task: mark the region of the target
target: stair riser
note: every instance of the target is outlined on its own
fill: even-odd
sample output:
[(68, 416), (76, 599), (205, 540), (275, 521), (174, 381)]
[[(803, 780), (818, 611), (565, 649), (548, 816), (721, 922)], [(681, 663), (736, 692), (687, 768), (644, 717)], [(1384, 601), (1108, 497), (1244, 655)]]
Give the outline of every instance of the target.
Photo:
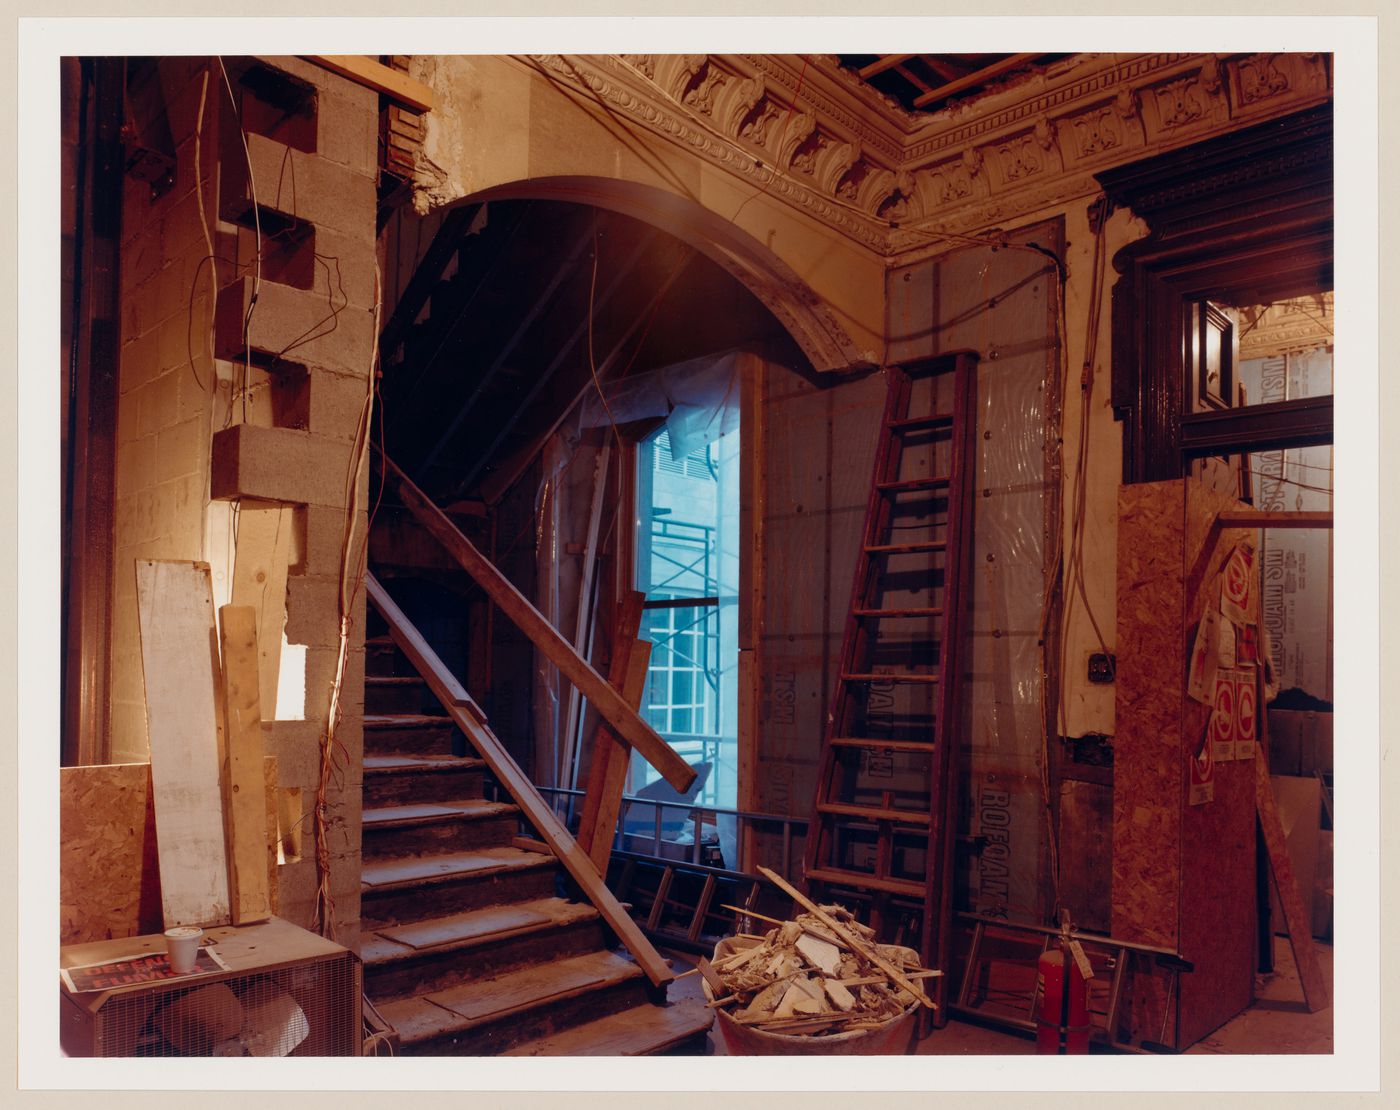
[(409, 662), (393, 644), (366, 643), (365, 672), (367, 676), (402, 677), (416, 677), (417, 673)]
[(597, 951), (607, 943), (605, 931), (600, 919), (593, 918), (554, 928), (511, 936), (457, 951), (435, 951), (385, 963), (370, 962), (364, 965), (365, 990), (374, 1000), (405, 997), (443, 989), (456, 983), (486, 978), (550, 961)]
[[(367, 726), (364, 731), (365, 754), (448, 755), (454, 754), (453, 738), (457, 730), (453, 727), (427, 727), (415, 725), (402, 727), (381, 727)], [(460, 744), (455, 754), (460, 754), (464, 749)]]
[(479, 798), (483, 795), (484, 772), (478, 769), (423, 772), (401, 771), (369, 771), (364, 775), (363, 790), (363, 804), (365, 808)]
[(372, 825), (365, 825), (362, 832), (362, 856), (367, 859), (380, 859), (386, 857), (441, 853), (487, 847), (508, 845), (517, 831), (518, 821), (512, 814), (486, 819), (445, 821), (419, 825), (377, 828)]
[(365, 688), (365, 714), (420, 714), (433, 705), (425, 684), (412, 684), (379, 686), (367, 681)]
[(547, 866), (484, 876), (467, 875), (448, 881), (378, 892), (367, 889), (361, 893), (362, 930), (393, 922), (406, 923), (507, 903), (554, 897), (557, 868)]
[(494, 1020), (460, 1033), (402, 1046), (402, 1055), (430, 1056), (495, 1055), (505, 1051), (525, 1040), (553, 1034), (576, 1025), (644, 1003), (646, 999), (645, 980), (638, 977), (584, 991), (575, 997), (554, 1001), (547, 1000), (528, 1010)]

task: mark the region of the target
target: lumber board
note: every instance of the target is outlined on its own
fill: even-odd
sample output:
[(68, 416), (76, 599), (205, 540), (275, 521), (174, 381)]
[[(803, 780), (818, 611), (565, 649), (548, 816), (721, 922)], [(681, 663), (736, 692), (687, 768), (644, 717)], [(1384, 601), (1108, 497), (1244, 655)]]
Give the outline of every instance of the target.
[[(631, 748), (602, 721), (595, 732), (579, 830), (578, 843), (593, 861), (601, 874), (605, 875), (621, 803)], [(633, 707), (639, 706), (644, 690), (651, 645), (638, 639), (644, 599), (641, 592), (629, 591), (620, 601), (614, 623), (609, 681)]]
[[(603, 505), (605, 497), (612, 443), (605, 441), (596, 458), (588, 521), (581, 568), (574, 640), (574, 647), (582, 653), (592, 620), (593, 587), (599, 543)], [(559, 780), (572, 788), (577, 784), (577, 762), (580, 727), (581, 695), (577, 686), (570, 686), (563, 741), (563, 763)]]
[(138, 560), (136, 565), (139, 621), (163, 910), (166, 926), (223, 924), (229, 920), (228, 868), (223, 821), (210, 818), (222, 812), (216, 676), (219, 672), (210, 573), (205, 563)]
[(432, 88), (367, 56), (349, 55), (304, 55), (307, 60), (365, 87), (384, 94), (397, 105), (422, 113), (432, 111), (434, 100)]
[[(483, 718), (459, 704), (447, 705), (450, 714), (496, 778), (609, 926), (630, 952), (653, 984), (660, 987), (675, 978), (669, 967), (604, 882), (598, 870), (512, 758)], [(365, 575), (366, 594), (387, 622), (395, 641), (401, 643), (402, 630), (412, 626), (372, 573)], [(450, 672), (428, 647), (422, 659), (424, 666), (420, 672), (441, 701), (449, 688)]]
[(1288, 928), (1289, 939), (1309, 1012), (1316, 1012), (1329, 1004), (1329, 993), (1313, 941), (1311, 917), (1304, 908), (1287, 850), (1286, 837), (1278, 813), (1263, 745), (1255, 745), (1255, 795), (1259, 824), (1262, 831), (1279, 899)]
[(606, 720), (679, 792), (687, 791), (697, 774), (578, 652), (499, 570), (466, 538), (434, 503), (381, 451), (377, 455), (386, 476), (393, 481), (405, 506), (448, 551), (504, 613), (559, 670), (575, 685)]
[(378, 928), (374, 931), (388, 939), (418, 949), (506, 934), (548, 922), (550, 916), (537, 911), (517, 906), (503, 905), (444, 918), (385, 928)]
[(620, 981), (637, 974), (635, 967), (623, 958), (608, 952), (600, 952), (531, 967), (484, 982), (473, 982), (428, 994), (428, 1000), (471, 1021), (493, 1019), (530, 1008), (563, 1000), (608, 981)]
[(226, 722), (226, 833), (228, 844), (231, 920), (238, 925), (268, 920), (271, 914), (267, 875), (266, 794), (261, 704), (259, 693), (259, 647), (256, 612), (251, 606), (227, 605), (220, 609), (220, 628), (223, 662), (223, 687)]
[(269, 721), (275, 717), (280, 670), (280, 650), (286, 619), (286, 593), (292, 529), (292, 507), (278, 503), (244, 500), (239, 504), (231, 599), (233, 605), (253, 607), (257, 614), (259, 696)]
[(1331, 529), (1333, 525), (1333, 514), (1330, 510), (1316, 511), (1273, 511), (1234, 509), (1220, 513), (1216, 522), (1220, 528), (1310, 529)]
[(905, 975), (901, 970), (886, 959), (872, 946), (842, 925), (771, 869), (760, 866), (758, 872), (777, 886), (807, 911), (817, 917), (828, 929), (854, 952), (881, 970), (896, 984), (906, 990), (926, 1007), (934, 1008), (934, 1004), (916, 983)]

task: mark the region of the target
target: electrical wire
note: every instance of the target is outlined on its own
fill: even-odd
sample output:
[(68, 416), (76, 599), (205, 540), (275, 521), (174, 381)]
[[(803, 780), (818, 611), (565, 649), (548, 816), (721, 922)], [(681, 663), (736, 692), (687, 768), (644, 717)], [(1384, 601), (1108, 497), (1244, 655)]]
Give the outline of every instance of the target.
[[(207, 260), (210, 265), (210, 306), (209, 351), (211, 375), (210, 388), (214, 388), (217, 382), (217, 373), (215, 367), (214, 313), (219, 289), (215, 259), (216, 253), (204, 202), (202, 172), (203, 163), (201, 149), (202, 133), (204, 124), (209, 70), (207, 66), (203, 72), (194, 138), (195, 192), (199, 217), (207, 249), (206, 259), (200, 259), (200, 265)], [(191, 373), (202, 392), (206, 388), (200, 380), (194, 361), (190, 334), (193, 314), (193, 291), (198, 278), (199, 266), (197, 266), (191, 289), (191, 294), (187, 324), (187, 345), (189, 349)]]
[(594, 244), (588, 306), (587, 343), (590, 372), (593, 384), (607, 416), (618, 448), (620, 461), (625, 455), (624, 445), (609, 403), (600, 381), (594, 355), (594, 345), (593, 341), (596, 285), (600, 251), (597, 226), (597, 211), (596, 206), (593, 211), (594, 235)]

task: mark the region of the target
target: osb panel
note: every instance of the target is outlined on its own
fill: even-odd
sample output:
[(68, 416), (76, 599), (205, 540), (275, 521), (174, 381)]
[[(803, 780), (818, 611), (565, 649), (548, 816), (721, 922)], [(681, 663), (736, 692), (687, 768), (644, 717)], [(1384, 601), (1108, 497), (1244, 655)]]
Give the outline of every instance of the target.
[[(1185, 807), (1182, 825), (1182, 846), (1180, 951), (1195, 964), (1195, 971), (1181, 979), (1178, 1047), (1188, 1047), (1248, 1006), (1253, 1000), (1256, 918), (1255, 891), (1255, 813), (1253, 760), (1238, 760), (1215, 765), (1213, 799), (1206, 804)], [(1190, 482), (1187, 489), (1187, 565), (1200, 571), (1188, 582), (1187, 633), (1208, 604), (1218, 606), (1220, 571), (1234, 545), (1252, 534), (1246, 530), (1223, 531), (1209, 550), (1203, 547), (1214, 518), (1222, 509), (1242, 507), (1231, 497)], [(1189, 754), (1207, 727), (1209, 709), (1183, 696), (1184, 745), (1177, 766), (1183, 792), (1189, 782)]]
[(124, 764), (62, 768), (60, 772), (60, 943), (66, 945), (159, 932), (163, 928), (149, 763)]
[[(151, 795), (149, 762), (60, 768), (60, 944), (68, 945), (161, 932), (163, 924), (154, 809)], [(277, 758), (268, 755), (264, 762), (270, 800), (268, 808), (269, 882), (273, 913), (277, 913), (276, 804)]]
[(1185, 607), (1183, 553), (1183, 495), (1180, 481), (1121, 486), (1118, 507), (1118, 533), (1116, 730), (1114, 760), (1112, 933), (1122, 939), (1175, 948), (1178, 941), (1178, 905), (1183, 797), (1181, 716), (1186, 657), (1181, 630)]

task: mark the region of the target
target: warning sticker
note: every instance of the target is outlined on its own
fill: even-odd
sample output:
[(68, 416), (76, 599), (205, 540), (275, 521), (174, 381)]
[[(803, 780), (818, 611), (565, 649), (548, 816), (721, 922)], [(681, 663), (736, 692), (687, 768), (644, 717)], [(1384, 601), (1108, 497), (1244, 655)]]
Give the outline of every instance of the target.
[(1207, 704), (1213, 704), (1216, 673), (1219, 665), (1218, 641), (1221, 619), (1219, 613), (1212, 609), (1207, 609), (1198, 625), (1190, 659), (1187, 682), (1187, 694), (1195, 700)]
[(1257, 704), (1256, 676), (1253, 669), (1235, 671), (1235, 731), (1234, 758), (1238, 760), (1250, 760), (1254, 758), (1254, 746), (1256, 738)]
[(1258, 587), (1254, 548), (1250, 543), (1241, 542), (1233, 550), (1227, 562), (1221, 577), (1221, 611), (1223, 615), (1237, 624), (1246, 626), (1256, 624), (1258, 619)]
[(1216, 677), (1212, 713), (1208, 730), (1208, 739), (1213, 763), (1226, 762), (1235, 759), (1236, 686), (1229, 671), (1219, 671)]
[(1190, 774), (1188, 796), (1188, 805), (1201, 805), (1213, 800), (1215, 761), (1212, 753), (1213, 743), (1211, 736), (1213, 727), (1207, 730), (1207, 735), (1198, 753), (1190, 757)]

